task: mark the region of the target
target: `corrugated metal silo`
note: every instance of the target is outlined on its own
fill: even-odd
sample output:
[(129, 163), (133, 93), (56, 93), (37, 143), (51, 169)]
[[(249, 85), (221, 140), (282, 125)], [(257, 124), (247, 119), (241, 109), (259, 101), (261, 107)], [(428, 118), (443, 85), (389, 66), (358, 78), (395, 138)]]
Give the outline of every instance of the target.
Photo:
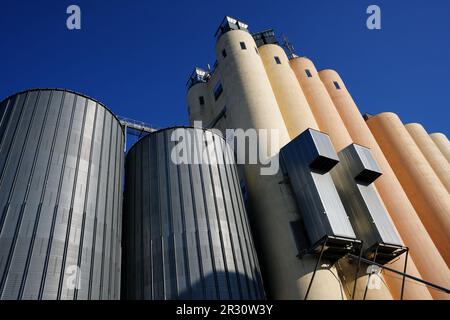
[[(143, 138), (130, 149), (126, 158), (124, 233), (123, 283), (122, 297), (129, 299), (260, 299), (264, 297), (259, 268), (248, 223), (235, 166), (231, 159), (225, 140), (218, 134), (208, 130), (178, 127), (158, 131)], [(187, 141), (184, 149), (180, 146)]]
[(120, 249), (122, 165), (124, 133), (117, 118), (103, 105), (89, 98), (70, 91), (57, 89), (35, 89), (16, 94), (1, 102), (0, 133), (0, 295), (2, 299), (115, 299), (119, 298)]

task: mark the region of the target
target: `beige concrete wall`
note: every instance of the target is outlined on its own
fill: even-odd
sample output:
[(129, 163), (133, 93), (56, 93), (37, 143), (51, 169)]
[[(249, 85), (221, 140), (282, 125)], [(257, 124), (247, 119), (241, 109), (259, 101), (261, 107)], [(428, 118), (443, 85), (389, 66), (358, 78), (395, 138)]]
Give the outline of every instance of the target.
[[(205, 127), (209, 123), (213, 115), (212, 114), (211, 106), (212, 104), (210, 100), (208, 84), (206, 83), (197, 83), (189, 89), (187, 96), (187, 102), (189, 110), (189, 119), (190, 125), (193, 125), (194, 120), (202, 119)], [(199, 97), (204, 97), (205, 103), (204, 105), (200, 105)]]
[[(297, 258), (298, 251), (293, 236), (291, 224), (299, 218), (295, 201), (287, 185), (283, 183), (283, 177), (280, 173), (274, 176), (261, 176), (257, 165), (246, 165), (244, 169), (248, 187), (252, 219), (255, 229), (255, 237), (258, 238), (261, 263), (265, 271), (265, 281), (272, 297), (276, 299), (303, 299), (317, 258), (313, 256), (308, 256), (302, 259)], [(217, 71), (224, 88), (224, 101), (229, 111), (225, 121), (228, 128), (257, 129), (277, 129), (279, 133), (279, 143), (270, 155), (276, 155), (280, 148), (290, 141), (290, 138), (262, 61), (255, 49), (256, 45), (251, 35), (238, 29), (222, 35), (216, 45), (216, 55), (220, 66)], [(332, 273), (336, 273), (335, 268), (322, 267), (317, 273), (308, 299), (339, 299), (346, 298), (339, 279), (334, 277)], [(242, 50), (239, 42), (245, 42), (247, 50)], [(222, 52), (225, 48), (228, 57), (222, 58)]]
[[(378, 191), (403, 241), (410, 249), (410, 256), (407, 273), (417, 277), (443, 284), (449, 276), (448, 269), (443, 259), (431, 239), (398, 180), (357, 107), (340, 76), (334, 70), (322, 70), (319, 74), (333, 102), (354, 142), (370, 148), (373, 155), (383, 174), (375, 183)], [(407, 281), (405, 286), (404, 299), (430, 299), (430, 292), (422, 285), (412, 281)], [(401, 279), (393, 273), (385, 272), (384, 276), (390, 285), (394, 297), (398, 300), (401, 287)], [(404, 255), (401, 260), (396, 262), (395, 269), (403, 271)], [(434, 295), (437, 299), (445, 296), (433, 290)], [(333, 81), (337, 81), (342, 90), (337, 90)]]
[(440, 133), (432, 133), (434, 134), (430, 134), (430, 136), (433, 140), (436, 145), (447, 160), (449, 163), (450, 161), (450, 143), (448, 139), (444, 134)]
[(430, 165), (433, 169), (440, 180), (444, 185), (449, 193), (450, 189), (450, 165), (445, 156), (441, 153), (439, 149), (434, 142), (422, 125), (415, 123), (407, 124), (405, 126), (411, 136), (412, 137)]
[[(450, 248), (448, 244), (450, 243), (450, 199), (447, 191), (411, 137), (398, 116), (392, 113), (382, 113), (368, 119), (367, 123), (372, 132), (409, 198), (424, 225), (439, 251), (448, 264), (450, 261)], [(447, 287), (449, 287), (448, 282), (450, 278), (447, 278)]]
[[(284, 51), (280, 46), (273, 44), (267, 44), (258, 48), (267, 74), (269, 79), (291, 139), (293, 139), (309, 128), (318, 130), (318, 126), (311, 111), (302, 89), (299, 84), (293, 71), (290, 67), (289, 60)], [(274, 57), (278, 57), (281, 63), (277, 64)]]
[[(338, 152), (353, 142), (338, 113), (325, 87), (321, 81), (317, 71), (312, 61), (304, 57), (298, 57), (290, 60), (290, 64), (304, 92), (310, 107), (319, 126), (320, 130), (330, 135), (330, 137), (337, 152)], [(305, 70), (309, 70), (312, 76), (313, 77), (307, 77)]]

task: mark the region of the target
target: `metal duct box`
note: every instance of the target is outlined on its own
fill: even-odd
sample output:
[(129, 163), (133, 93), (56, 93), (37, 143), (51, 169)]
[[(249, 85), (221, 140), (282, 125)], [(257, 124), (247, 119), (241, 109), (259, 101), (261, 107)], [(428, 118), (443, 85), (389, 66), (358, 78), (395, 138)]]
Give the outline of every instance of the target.
[[(338, 158), (334, 150), (328, 135), (312, 129), (308, 129), (282, 148), (280, 153), (282, 168), (289, 178), (310, 243), (312, 247), (326, 237), (335, 237), (347, 239), (351, 242), (355, 240), (355, 235), (337, 191), (329, 172), (338, 162)], [(342, 241), (342, 246), (346, 245), (347, 241)]]
[(339, 152), (340, 163), (332, 170), (331, 174), (335, 183), (356, 234), (363, 242), (366, 257), (373, 259), (380, 263), (385, 263), (391, 260), (400, 254), (404, 252), (404, 248), (395, 228), (390, 219), (387, 212), (372, 183), (381, 175), (377, 165), (369, 149), (356, 144), (352, 144)]
[(369, 184), (373, 182), (382, 175), (382, 174), (369, 149), (356, 144), (352, 144), (346, 148), (347, 157), (350, 157), (352, 161), (352, 165), (350, 169), (353, 173), (356, 180), (360, 182)]

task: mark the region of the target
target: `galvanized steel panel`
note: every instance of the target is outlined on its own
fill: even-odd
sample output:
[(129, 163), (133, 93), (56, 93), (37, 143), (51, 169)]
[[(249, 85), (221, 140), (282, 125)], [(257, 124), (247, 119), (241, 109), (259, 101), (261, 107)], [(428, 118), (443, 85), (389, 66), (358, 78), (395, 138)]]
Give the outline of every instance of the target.
[[(259, 268), (245, 210), (234, 163), (225, 163), (224, 159), (233, 161), (228, 152), (228, 146), (222, 137), (210, 131), (191, 128), (172, 128), (150, 134), (142, 139), (131, 148), (126, 157), (126, 169), (124, 225), (123, 298), (132, 299), (259, 299), (264, 297)], [(170, 138), (174, 132), (186, 133), (191, 137), (189, 147), (185, 150), (190, 157), (204, 155), (209, 162), (177, 164), (172, 161), (171, 155), (176, 143)]]
[[(101, 104), (89, 98), (69, 91), (57, 89), (38, 89), (26, 91), (12, 96), (0, 102), (0, 299), (118, 299), (120, 288), (117, 275), (120, 271), (119, 261), (115, 258), (120, 252), (121, 196), (124, 134), (118, 120)], [(71, 266), (78, 267), (79, 285), (72, 289), (71, 275), (76, 275)], [(106, 227), (110, 230), (109, 237), (98, 237), (99, 230)], [(105, 185), (109, 188), (107, 197), (102, 196)], [(96, 289), (100, 282), (103, 293)], [(105, 258), (113, 257), (114, 261)]]

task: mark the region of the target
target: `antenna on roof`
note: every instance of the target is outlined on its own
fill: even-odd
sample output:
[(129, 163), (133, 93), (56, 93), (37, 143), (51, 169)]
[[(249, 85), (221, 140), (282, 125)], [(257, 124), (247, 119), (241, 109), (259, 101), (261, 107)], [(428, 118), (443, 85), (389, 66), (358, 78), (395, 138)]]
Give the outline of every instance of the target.
[(297, 57), (296, 53), (295, 55), (295, 50), (293, 45), (289, 42), (289, 40), (287, 36), (283, 34), (282, 37), (282, 43), (283, 47), (285, 47), (288, 53), (288, 55), (289, 59)]

